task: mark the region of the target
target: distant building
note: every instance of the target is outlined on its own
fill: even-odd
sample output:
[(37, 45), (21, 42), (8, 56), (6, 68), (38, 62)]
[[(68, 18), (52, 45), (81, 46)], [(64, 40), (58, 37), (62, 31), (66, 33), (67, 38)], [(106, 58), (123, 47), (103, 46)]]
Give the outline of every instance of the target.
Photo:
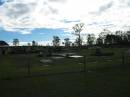
[(4, 41), (1, 41), (0, 39), (0, 47), (10, 46), (9, 45), (9, 44)]

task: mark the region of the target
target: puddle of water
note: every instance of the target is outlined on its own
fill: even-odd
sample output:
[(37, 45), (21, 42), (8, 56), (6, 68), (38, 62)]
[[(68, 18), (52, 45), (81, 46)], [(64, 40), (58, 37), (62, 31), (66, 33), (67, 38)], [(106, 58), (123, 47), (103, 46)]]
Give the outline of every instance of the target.
[(53, 61), (49, 59), (43, 59), (39, 61), (43, 63), (49, 63)]
[(70, 56), (68, 57), (75, 58), (82, 58), (84, 56), (75, 55)]
[(53, 59), (63, 59), (65, 57), (61, 57), (58, 56), (54, 57), (50, 57)]
[(63, 56), (61, 57), (66, 57), (68, 55), (74, 55), (76, 53), (59, 53), (58, 54), (54, 54), (54, 55)]

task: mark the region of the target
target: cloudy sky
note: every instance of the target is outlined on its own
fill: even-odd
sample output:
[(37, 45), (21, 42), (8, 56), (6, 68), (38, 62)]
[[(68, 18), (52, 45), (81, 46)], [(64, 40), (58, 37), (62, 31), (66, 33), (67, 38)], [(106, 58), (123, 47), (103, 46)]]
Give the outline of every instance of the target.
[(99, 33), (104, 29), (109, 29), (110, 31), (121, 30), (130, 30), (130, 0), (0, 0), (0, 40), (4, 40), (10, 43), (11, 43), (14, 38), (18, 38), (21, 42), (21, 44), (24, 44), (33, 40), (38, 41), (39, 44), (43, 44), (50, 43), (53, 38), (54, 34), (58, 36), (62, 39), (68, 37), (72, 40), (76, 37), (70, 33), (74, 32), (72, 30), (73, 26), (78, 23), (83, 23), (85, 24), (84, 29), (82, 32), (83, 37), (84, 36), (88, 33), (93, 33), (97, 35)]

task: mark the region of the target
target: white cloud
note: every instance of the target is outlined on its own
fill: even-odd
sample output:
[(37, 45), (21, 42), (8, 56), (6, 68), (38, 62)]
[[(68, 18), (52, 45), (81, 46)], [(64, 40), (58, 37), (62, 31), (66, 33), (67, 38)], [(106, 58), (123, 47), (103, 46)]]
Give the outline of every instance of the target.
[(52, 46), (52, 41), (38, 41), (38, 45), (47, 46)]
[[(44, 46), (52, 46), (52, 41), (46, 41), (48, 40), (44, 41), (35, 41), (39, 44), (37, 45)], [(29, 42), (32, 46), (32, 42), (22, 41), (20, 41), (19, 44), (19, 46), (27, 46)], [(11, 41), (7, 43), (11, 46), (13, 46), (13, 42)]]
[[(24, 44), (24, 46), (28, 44), (30, 42), (20, 41), (19, 44), (19, 46), (23, 46)], [(11, 41), (7, 43), (11, 46), (13, 46), (13, 42)]]
[[(130, 25), (128, 25), (130, 22), (130, 4), (129, 0), (6, 0), (6, 2), (1, 6), (0, 7), (0, 26), (4, 28), (5, 30), (10, 31), (20, 32), (22, 34), (27, 34), (31, 33), (32, 30), (36, 28), (50, 28), (54, 29), (58, 28), (67, 30), (68, 31), (72, 31), (72, 26), (76, 23), (78, 23), (74, 21), (84, 22), (85, 24), (85, 28), (83, 32), (84, 33), (99, 33), (102, 29), (107, 28), (113, 31), (121, 29), (125, 30), (129, 29)], [(66, 22), (69, 21), (71, 22)]]

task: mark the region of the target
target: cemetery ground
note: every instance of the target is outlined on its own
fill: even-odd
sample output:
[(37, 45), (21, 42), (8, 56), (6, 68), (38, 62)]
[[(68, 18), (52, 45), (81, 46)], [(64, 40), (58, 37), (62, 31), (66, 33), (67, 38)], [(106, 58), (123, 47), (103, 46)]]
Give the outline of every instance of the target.
[[(127, 53), (125, 53), (124, 57), (124, 61), (122, 60), (123, 58), (122, 52), (128, 51), (126, 50), (129, 48), (105, 48), (101, 50), (104, 52), (113, 52), (114, 54), (110, 56), (94, 56), (95, 50), (93, 49), (82, 49), (75, 52), (79, 55), (86, 55), (86, 71), (84, 71), (84, 62), (83, 64), (84, 59), (82, 58), (62, 58), (42, 57), (38, 57), (37, 54), (27, 54), (29, 55), (21, 54), (16, 54), (0, 56), (0, 97), (129, 97), (130, 95), (130, 58)], [(43, 59), (48, 61), (43, 62), (39, 61)]]

